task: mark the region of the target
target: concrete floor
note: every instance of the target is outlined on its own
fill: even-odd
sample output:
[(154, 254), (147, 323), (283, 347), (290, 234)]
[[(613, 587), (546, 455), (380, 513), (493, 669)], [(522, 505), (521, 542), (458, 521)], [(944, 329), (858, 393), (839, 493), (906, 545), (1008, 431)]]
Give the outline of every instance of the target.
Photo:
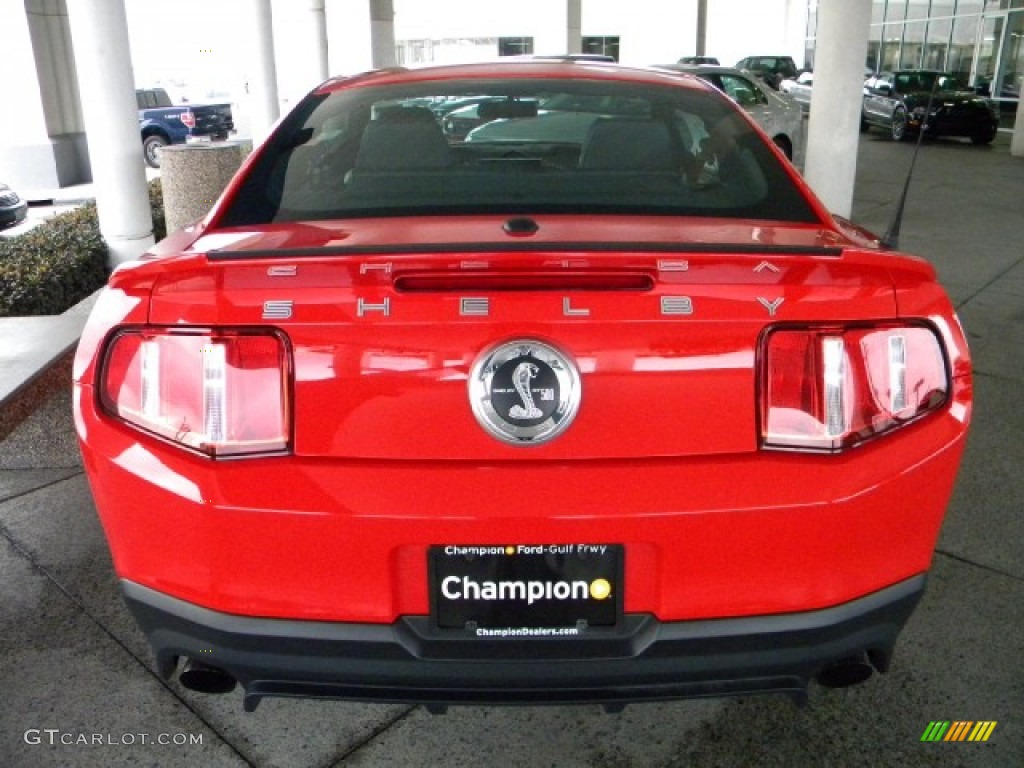
[[(68, 395), (57, 395), (0, 445), (0, 766), (7, 768), (57, 766), (416, 766), (489, 764), (495, 766), (809, 766), (944, 766), (1016, 767), (1024, 764), (1024, 414), (1020, 391), (1024, 378), (1024, 160), (1010, 157), (1004, 136), (988, 149), (946, 140), (923, 146), (905, 220), (901, 247), (932, 260), (958, 307), (976, 359), (976, 410), (966, 457), (936, 555), (929, 590), (899, 642), (892, 672), (839, 692), (814, 687), (809, 708), (800, 711), (781, 697), (636, 705), (610, 716), (593, 707), (509, 708), (464, 707), (436, 717), (417, 707), (265, 699), (254, 714), (243, 713), (240, 691), (219, 698), (195, 694), (155, 676), (145, 640), (123, 606), (71, 433)], [(854, 220), (884, 232), (912, 150), (872, 132), (861, 140)], [(987, 743), (920, 743), (921, 734), (933, 720), (993, 720), (999, 722)]]

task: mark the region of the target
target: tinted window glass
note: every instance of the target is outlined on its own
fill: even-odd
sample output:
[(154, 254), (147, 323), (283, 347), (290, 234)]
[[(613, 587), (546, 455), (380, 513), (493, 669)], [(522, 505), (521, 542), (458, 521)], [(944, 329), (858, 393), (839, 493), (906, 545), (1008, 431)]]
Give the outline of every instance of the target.
[(226, 226), (328, 218), (475, 213), (608, 213), (725, 216), (794, 221), (816, 221), (811, 208), (778, 160), (731, 102), (718, 95), (697, 90), (596, 81), (560, 81), (520, 78), (501, 81), (442, 81), (399, 87), (360, 87), (307, 97), (281, 125), (250, 172), (221, 223)]
[(742, 106), (747, 108), (761, 104), (767, 103), (767, 99), (757, 86), (745, 78), (723, 73), (720, 77), (723, 90), (735, 101)]
[(163, 108), (164, 107), (169, 107), (173, 106), (172, 101), (166, 91), (162, 89), (156, 89), (151, 92), (154, 100), (154, 106)]

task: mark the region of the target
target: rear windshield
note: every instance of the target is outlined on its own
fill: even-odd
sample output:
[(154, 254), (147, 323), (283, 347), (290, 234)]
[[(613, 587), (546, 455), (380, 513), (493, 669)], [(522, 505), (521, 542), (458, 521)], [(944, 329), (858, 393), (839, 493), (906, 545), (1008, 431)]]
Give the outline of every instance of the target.
[(440, 81), (400, 86), (358, 87), (307, 97), (278, 128), (221, 219), (221, 227), (290, 221), (410, 215), (449, 215), (489, 213), (594, 213), (734, 217), (803, 222), (817, 221), (812, 209), (774, 154), (729, 101), (720, 94), (680, 87), (635, 85), (620, 82), (515, 78), (495, 81)]

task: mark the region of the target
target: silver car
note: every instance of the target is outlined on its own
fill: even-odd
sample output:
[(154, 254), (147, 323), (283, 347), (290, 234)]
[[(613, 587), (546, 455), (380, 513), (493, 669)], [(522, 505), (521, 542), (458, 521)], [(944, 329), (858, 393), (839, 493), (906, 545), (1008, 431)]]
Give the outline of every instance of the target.
[[(722, 91), (745, 110), (794, 165), (802, 169), (804, 153), (804, 127), (802, 109), (790, 97), (776, 92), (751, 73), (723, 66), (673, 64), (657, 67), (697, 76)], [(592, 124), (603, 115), (627, 116), (635, 113), (636, 105), (628, 101), (613, 103), (596, 98), (589, 100), (578, 97), (572, 100), (556, 97), (536, 103), (534, 114), (528, 115), (517, 108), (515, 118), (499, 116), (472, 129), (465, 138), (468, 143), (536, 140), (581, 142)]]
[[(780, 84), (779, 90), (793, 98), (806, 112), (810, 110), (814, 77), (813, 72), (806, 69), (794, 78), (783, 79)], [(873, 74), (873, 69), (869, 67), (864, 67), (864, 78), (871, 78)]]
[(802, 167), (804, 152), (804, 125), (802, 108), (790, 96), (775, 91), (750, 72), (726, 66), (691, 65), (676, 64), (661, 67), (694, 75), (713, 85), (730, 97), (749, 114), (760, 127), (795, 165)]
[(789, 95), (795, 101), (806, 111), (810, 111), (813, 81), (813, 72), (809, 71), (804, 71), (795, 78), (788, 78), (781, 81), (780, 86), (780, 91)]

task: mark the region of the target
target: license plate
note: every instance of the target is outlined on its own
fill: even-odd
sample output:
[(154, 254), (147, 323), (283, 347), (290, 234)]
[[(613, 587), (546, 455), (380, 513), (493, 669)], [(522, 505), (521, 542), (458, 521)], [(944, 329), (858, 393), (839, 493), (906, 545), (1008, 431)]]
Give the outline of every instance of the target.
[(621, 612), (623, 589), (623, 545), (596, 544), (539, 545), (476, 546), (454, 545), (431, 547), (429, 551), (429, 582), (431, 586), (431, 609), (437, 625), (442, 628), (496, 628), (507, 629), (562, 628), (615, 625)]

